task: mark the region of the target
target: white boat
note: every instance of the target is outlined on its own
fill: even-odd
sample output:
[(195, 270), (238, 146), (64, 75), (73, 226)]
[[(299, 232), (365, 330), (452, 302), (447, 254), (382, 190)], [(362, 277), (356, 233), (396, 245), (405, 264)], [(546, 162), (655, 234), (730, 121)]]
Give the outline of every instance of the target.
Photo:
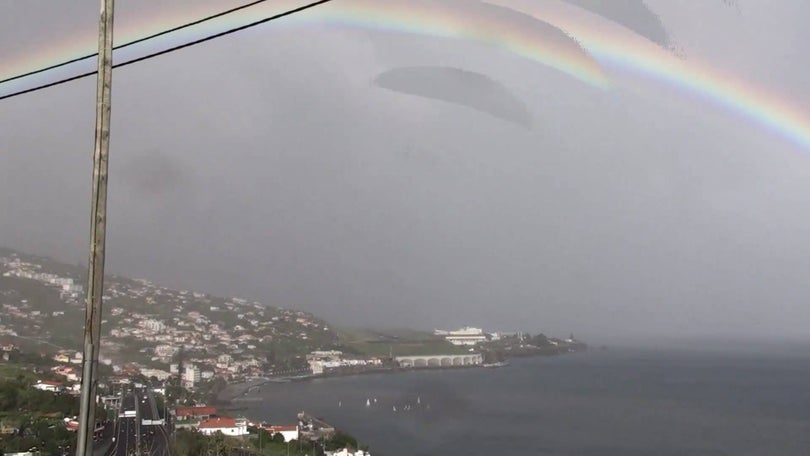
[(370, 401), (371, 400), (367, 398), (366, 405), (367, 407), (371, 405)]

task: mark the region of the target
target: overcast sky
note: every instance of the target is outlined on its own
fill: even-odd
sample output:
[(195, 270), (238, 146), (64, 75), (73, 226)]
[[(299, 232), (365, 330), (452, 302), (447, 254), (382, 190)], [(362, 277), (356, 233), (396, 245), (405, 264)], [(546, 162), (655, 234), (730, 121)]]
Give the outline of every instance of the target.
[[(633, 91), (633, 80), (604, 93), (552, 68), (477, 43), (312, 24), (303, 28), (263, 27), (114, 72), (107, 271), (176, 287), (258, 299), (268, 303), (308, 310), (339, 324), (429, 328), (469, 324), (495, 330), (531, 330), (563, 335), (571, 331), (590, 340), (659, 336), (744, 336), (807, 338), (810, 318), (810, 152), (740, 117), (662, 85)], [(0, 245), (75, 263), (85, 262), (88, 239), (95, 80), (89, 79), (0, 102)], [(619, 8), (612, 17), (660, 42), (666, 38), (689, 58), (705, 62), (810, 110), (808, 50), (810, 10), (805, 1), (739, 0), (734, 8), (722, 1), (647, 1), (652, 15), (627, 16), (633, 9)], [(70, 36), (86, 35), (92, 44), (97, 18), (98, 0), (65, 2), (0, 0), (0, 62), (15, 62)], [(383, 88), (373, 82), (386, 71), (415, 66), (450, 67), (486, 77), (531, 113), (529, 128), (469, 107)], [(117, 30), (163, 13), (160, 1), (119, 2)], [(240, 2), (172, 2), (194, 12)]]

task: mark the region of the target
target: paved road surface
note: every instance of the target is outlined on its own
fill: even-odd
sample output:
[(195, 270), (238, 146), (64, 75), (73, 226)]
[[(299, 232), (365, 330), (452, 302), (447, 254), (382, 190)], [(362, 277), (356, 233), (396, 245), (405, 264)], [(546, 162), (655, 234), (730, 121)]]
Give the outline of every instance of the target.
[(143, 420), (158, 420), (159, 416), (154, 397), (151, 392), (133, 392), (126, 395), (122, 401), (121, 412), (130, 411), (136, 411), (136, 417), (119, 417), (115, 427), (115, 440), (105, 456), (126, 456), (137, 454), (156, 456), (169, 456), (169, 444), (168, 433), (164, 426), (158, 425), (142, 425)]

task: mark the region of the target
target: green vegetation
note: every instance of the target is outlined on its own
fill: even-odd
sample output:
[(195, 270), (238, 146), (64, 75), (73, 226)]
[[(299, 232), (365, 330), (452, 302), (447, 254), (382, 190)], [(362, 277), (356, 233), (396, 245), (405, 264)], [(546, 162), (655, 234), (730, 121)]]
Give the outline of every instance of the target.
[[(191, 430), (179, 430), (175, 432), (172, 454), (179, 456), (195, 456), (207, 454), (224, 456), (231, 454), (231, 449), (240, 448), (247, 448), (268, 456), (309, 456), (323, 454), (322, 449), (305, 441), (297, 441), (285, 442), (280, 434), (272, 435), (267, 431), (256, 428), (250, 428), (250, 437), (245, 440), (225, 436), (220, 433), (211, 436), (207, 436), (197, 431)], [(350, 436), (338, 433), (334, 438), (325, 444), (327, 449), (345, 448), (347, 442), (352, 442), (356, 449), (356, 440)]]
[(285, 442), (283, 436), (279, 434), (272, 435), (266, 430), (251, 428), (250, 445), (252, 449), (257, 450), (262, 454), (270, 456), (285, 456), (288, 454), (291, 456), (302, 456), (306, 455), (321, 454), (314, 446), (307, 442), (294, 440), (290, 442)]
[(31, 377), (31, 372), (19, 365), (15, 364), (4, 363), (0, 363), (0, 380), (4, 380), (15, 379), (21, 376), (26, 377)]
[(383, 357), (394, 356), (408, 356), (438, 354), (463, 354), (468, 352), (468, 348), (456, 346), (448, 342), (444, 338), (425, 332), (406, 330), (397, 330), (375, 331), (363, 329), (344, 329), (337, 331), (340, 343), (339, 349), (348, 354)]
[(31, 382), (23, 378), (11, 380), (0, 381), (0, 416), (20, 416), (21, 412), (36, 417), (44, 415), (56, 415), (60, 418), (66, 416), (74, 416), (79, 414), (79, 401), (75, 396), (38, 390), (31, 387)]
[(79, 411), (79, 399), (71, 395), (41, 391), (32, 388), (33, 377), (20, 366), (3, 365), (3, 372), (10, 373), (15, 371), (20, 372), (15, 378), (0, 379), (0, 427), (5, 432), (0, 438), (0, 452), (11, 452), (26, 451), (33, 447), (39, 448), (47, 454), (58, 454), (59, 447), (64, 448), (75, 444), (76, 434), (66, 430), (62, 418), (78, 415)]
[[(79, 415), (80, 402), (78, 397), (65, 393), (56, 393), (38, 390), (33, 387), (37, 380), (59, 380), (58, 376), (50, 372), (53, 363), (49, 358), (39, 355), (15, 351), (9, 352), (9, 362), (0, 363), (0, 454), (14, 452), (24, 452), (36, 447), (42, 454), (59, 454), (68, 447), (75, 448), (76, 433), (65, 429), (64, 419)], [(107, 411), (98, 407), (95, 414), (97, 421), (106, 421)]]
[(76, 438), (76, 433), (66, 430), (61, 420), (40, 418), (32, 420), (25, 419), (16, 426), (13, 433), (0, 436), (0, 453), (24, 452), (36, 447), (44, 454), (59, 455), (62, 449), (75, 448)]

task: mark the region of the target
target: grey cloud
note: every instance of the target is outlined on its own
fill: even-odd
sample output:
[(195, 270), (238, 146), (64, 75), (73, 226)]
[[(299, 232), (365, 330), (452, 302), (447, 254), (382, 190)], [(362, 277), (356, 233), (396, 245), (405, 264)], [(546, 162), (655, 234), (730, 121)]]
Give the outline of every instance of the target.
[(663, 47), (669, 47), (672, 43), (669, 35), (660, 17), (647, 6), (643, 0), (562, 0), (568, 3), (583, 8), (624, 26), (647, 38)]
[(167, 153), (154, 150), (146, 153), (124, 158), (125, 163), (120, 167), (121, 183), (129, 187), (136, 192), (149, 196), (164, 196), (173, 189), (186, 183), (185, 171), (178, 158)]
[(480, 73), (447, 67), (406, 67), (389, 70), (377, 76), (374, 81), (377, 86), (398, 92), (447, 102), (471, 108), (527, 128), (531, 126), (531, 114), (525, 105), (505, 86)]
[[(432, 328), (470, 323), (498, 330), (522, 329), (604, 340), (628, 335), (689, 337), (714, 334), (806, 336), (810, 220), (806, 214), (810, 169), (806, 155), (757, 125), (657, 84), (646, 92), (600, 92), (560, 72), (477, 43), (312, 25), (288, 31), (266, 27), (114, 72), (108, 265), (111, 272), (152, 279), (169, 286), (253, 297), (269, 303), (304, 308), (341, 324)], [(0, 103), (0, 244), (74, 262), (86, 260), (93, 125), (94, 83), (90, 79)], [(460, 106), (393, 94), (370, 83), (386, 69), (412, 66), (465, 68), (499, 82), (532, 113), (534, 129), (523, 129)], [(792, 18), (791, 27), (770, 28), (757, 49), (736, 49), (739, 68), (757, 72), (773, 58), (771, 42), (809, 43), (795, 4), (733, 18), (751, 28)], [(716, 40), (731, 26), (720, 15), (701, 43), (709, 51), (725, 45), (712, 63), (723, 66), (735, 43)], [(789, 72), (768, 71), (774, 84), (808, 72), (799, 60)], [(0, 18), (36, 5), (47, 9), (48, 2), (1, 4)], [(47, 29), (48, 22), (16, 25), (22, 34)], [(16, 33), (13, 21), (0, 31), (3, 44)], [(791, 93), (800, 101), (809, 96), (799, 84)], [(164, 198), (148, 191), (155, 184)]]

